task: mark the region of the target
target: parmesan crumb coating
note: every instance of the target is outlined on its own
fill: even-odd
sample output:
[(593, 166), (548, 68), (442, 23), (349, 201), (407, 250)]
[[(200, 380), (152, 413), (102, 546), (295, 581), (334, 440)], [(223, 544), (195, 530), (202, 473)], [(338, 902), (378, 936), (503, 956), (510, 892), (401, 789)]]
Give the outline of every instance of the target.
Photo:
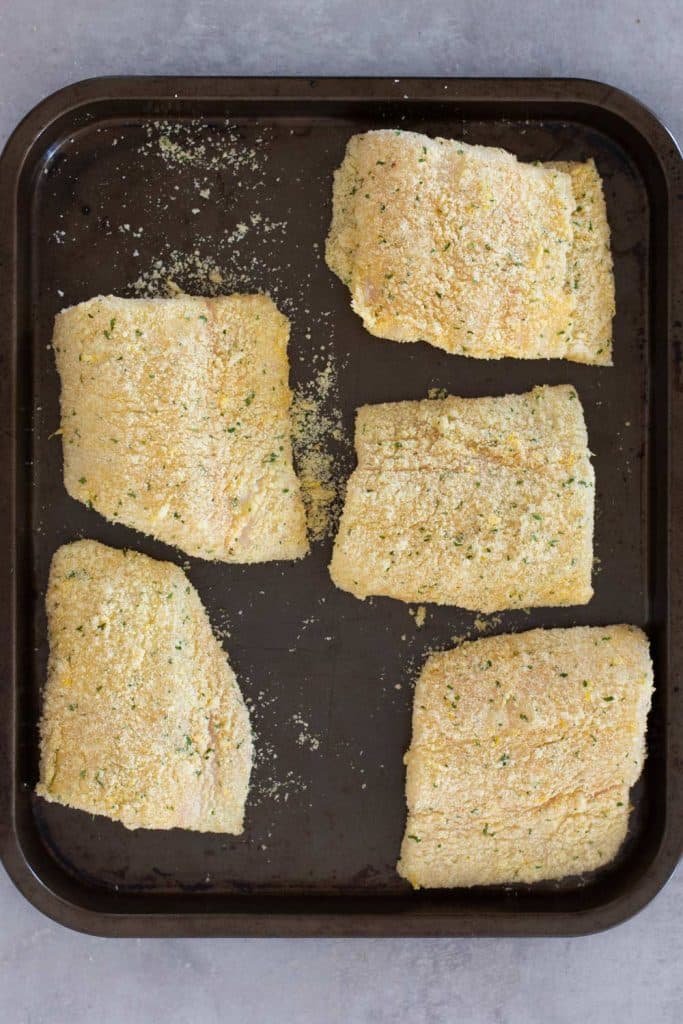
[(362, 599), (371, 595), (392, 597), (410, 603), (435, 602), (487, 613), (513, 608), (586, 604), (592, 595), (594, 484), (582, 407), (573, 386), (538, 387), (526, 394), (489, 398), (450, 398), (364, 406), (358, 410), (355, 438), (358, 464), (351, 477), (330, 567), (335, 585)]
[(130, 551), (116, 550), (88, 539), (61, 547), (53, 557), (46, 600), (50, 650), (41, 726), (40, 781), (35, 791), (45, 799), (122, 822), (127, 828), (182, 829), (241, 834), (252, 761), (252, 739), (248, 713), (229, 662), (214, 635), (198, 595), (179, 567)]
[(110, 519), (147, 533), (194, 556), (225, 562), (256, 562), (300, 558), (308, 552), (305, 516), (291, 454), (287, 345), (290, 324), (265, 295), (237, 295), (208, 299), (183, 296), (171, 299), (125, 299), (101, 296), (62, 311), (56, 318), (53, 342), (61, 383), (61, 427), (64, 457), (64, 483), (69, 494)]
[(454, 887), (557, 879), (595, 869), (613, 859), (625, 838), (630, 810), (629, 791), (641, 774), (645, 755), (645, 731), (654, 680), (646, 635), (634, 626), (616, 626), (542, 630), (485, 638), (429, 657), (415, 688), (412, 743), (406, 755), (408, 818), (397, 871), (416, 887)]
[(574, 201), (572, 217), (573, 241), (568, 260), (568, 283), (574, 297), (574, 305), (567, 343), (567, 358), (579, 362), (612, 365), (612, 322), (615, 312), (615, 291), (609, 229), (601, 180), (593, 160), (584, 163), (554, 163), (544, 165), (567, 173), (570, 177)]
[(426, 341), (449, 352), (480, 358), (561, 358), (602, 365), (611, 365), (611, 324), (614, 311), (614, 289), (608, 227), (601, 183), (594, 164), (523, 164), (507, 151), (397, 130), (378, 130), (350, 137), (343, 163), (334, 175), (333, 216), (325, 254), (329, 267), (350, 288), (353, 308), (371, 334), (396, 341)]

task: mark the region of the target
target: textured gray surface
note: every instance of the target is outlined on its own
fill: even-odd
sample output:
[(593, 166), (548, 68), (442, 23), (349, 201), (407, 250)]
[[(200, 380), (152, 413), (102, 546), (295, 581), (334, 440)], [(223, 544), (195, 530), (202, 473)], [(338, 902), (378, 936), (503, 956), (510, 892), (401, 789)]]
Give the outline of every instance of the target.
[[(73, 934), (44, 919), (23, 900), (0, 870), (0, 1019), (15, 1022), (127, 1022), (207, 1022), (245, 1019), (251, 1022), (406, 1022), (421, 1024), (460, 1019), (470, 1024), (551, 1024), (574, 1021), (673, 1024), (683, 1019), (683, 914), (683, 872), (681, 868), (664, 891), (638, 918), (605, 935), (573, 940), (101, 940)], [(432, 0), (313, 2), (189, 0), (0, 0), (0, 142), (24, 113), (44, 95), (72, 81), (93, 75), (127, 73), (239, 74), (562, 75), (599, 78), (634, 93), (658, 113), (680, 139), (683, 134), (681, 49), (683, 8), (678, 0), (573, 0), (520, 3)]]

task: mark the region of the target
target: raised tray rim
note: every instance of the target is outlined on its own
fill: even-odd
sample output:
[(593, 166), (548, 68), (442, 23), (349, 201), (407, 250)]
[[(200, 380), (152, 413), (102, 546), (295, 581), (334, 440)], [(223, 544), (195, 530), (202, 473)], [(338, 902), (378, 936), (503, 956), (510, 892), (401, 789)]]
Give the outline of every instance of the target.
[[(677, 540), (673, 522), (683, 515), (683, 460), (677, 468), (673, 445), (683, 434), (683, 381), (680, 377), (683, 348), (683, 292), (676, 282), (683, 280), (683, 256), (679, 248), (683, 225), (683, 158), (669, 130), (647, 107), (625, 92), (599, 81), (569, 78), (363, 78), (112, 76), (79, 81), (48, 96), (27, 113), (8, 140), (0, 161), (0, 264), (6, 286), (0, 294), (0, 353), (7, 369), (0, 380), (0, 412), (5, 424), (0, 436), (0, 461), (6, 485), (0, 496), (0, 526), (8, 540), (0, 571), (3, 616), (0, 620), (0, 690), (4, 712), (0, 720), (0, 858), (14, 884), (33, 905), (58, 923), (86, 933), (111, 936), (503, 936), (578, 935), (604, 930), (629, 918), (649, 903), (665, 884), (683, 852), (683, 696), (673, 674), (683, 655), (683, 538)], [(667, 185), (668, 265), (659, 271), (658, 294), (666, 303), (668, 334), (666, 369), (668, 381), (667, 468), (668, 601), (664, 659), (667, 668), (666, 749), (667, 770), (666, 820), (658, 853), (630, 890), (611, 901), (581, 912), (456, 911), (447, 907), (366, 912), (360, 900), (335, 901), (317, 899), (318, 909), (300, 910), (307, 897), (273, 901), (277, 908), (271, 912), (141, 912), (103, 913), (63, 899), (34, 871), (19, 842), (15, 819), (15, 778), (17, 581), (14, 540), (16, 535), (14, 435), (17, 411), (15, 347), (17, 343), (17, 189), (23, 168), (49, 128), (77, 111), (113, 101), (154, 103), (158, 117), (177, 115), (184, 102), (277, 101), (459, 102), (478, 105), (528, 104), (530, 116), (540, 104), (562, 117), (562, 108), (582, 108), (601, 111), (641, 138), (660, 167)]]

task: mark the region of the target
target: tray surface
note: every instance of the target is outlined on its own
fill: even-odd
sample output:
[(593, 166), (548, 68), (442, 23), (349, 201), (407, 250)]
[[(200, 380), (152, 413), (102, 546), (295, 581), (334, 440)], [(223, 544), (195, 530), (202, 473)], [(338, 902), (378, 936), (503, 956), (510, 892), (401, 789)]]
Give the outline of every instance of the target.
[[(315, 81), (127, 79), (83, 83), (49, 99), (20, 126), (4, 157), (1, 201), (17, 222), (17, 237), (3, 239), (2, 267), (12, 286), (2, 322), (17, 410), (3, 449), (16, 487), (2, 498), (12, 549), (7, 645), (17, 660), (3, 666), (10, 713), (1, 749), (10, 769), (0, 810), (4, 855), (10, 872), (30, 898), (54, 917), (79, 928), (113, 934), (530, 934), (578, 932), (606, 926), (639, 909), (663, 883), (678, 857), (682, 829), (671, 817), (675, 800), (680, 810), (680, 699), (672, 670), (672, 620), (679, 562), (668, 547), (670, 505), (676, 494), (668, 465), (669, 423), (679, 382), (667, 361), (667, 240), (677, 156), (663, 129), (636, 102), (595, 83), (527, 81)], [(385, 598), (361, 603), (333, 587), (327, 572), (332, 539), (325, 537), (301, 563), (241, 567), (201, 562), (103, 518), (68, 498), (63, 486), (58, 413), (59, 384), (49, 343), (55, 312), (98, 293), (128, 295), (168, 294), (168, 278), (191, 294), (267, 290), (291, 320), (291, 383), (296, 395), (315, 402), (324, 422), (321, 439), (343, 482), (352, 467), (353, 410), (363, 403), (426, 397), (432, 387), (465, 397), (523, 391), (537, 384), (574, 383), (583, 402), (597, 479), (594, 598), (587, 606), (483, 616), (431, 605), (420, 629), (406, 606)], [(546, 626), (625, 622), (646, 627), (653, 642), (657, 688), (648, 734), (649, 758), (636, 791), (629, 837), (617, 861), (588, 878), (484, 890), (416, 893), (394, 872), (405, 818), (402, 756), (409, 741), (412, 683), (428, 651), (451, 646), (454, 638)], [(388, 125), (507, 148), (524, 160), (595, 160), (605, 185), (617, 284), (614, 368), (598, 368), (557, 361), (476, 361), (448, 355), (422, 343), (402, 345), (370, 337), (350, 308), (347, 290), (325, 267), (322, 251), (330, 217), (331, 177), (351, 133)], [(225, 644), (252, 713), (258, 752), (243, 837), (138, 831), (35, 799), (38, 717), (47, 656), (44, 596), (50, 558), (58, 545), (82, 536), (136, 549), (185, 566)]]

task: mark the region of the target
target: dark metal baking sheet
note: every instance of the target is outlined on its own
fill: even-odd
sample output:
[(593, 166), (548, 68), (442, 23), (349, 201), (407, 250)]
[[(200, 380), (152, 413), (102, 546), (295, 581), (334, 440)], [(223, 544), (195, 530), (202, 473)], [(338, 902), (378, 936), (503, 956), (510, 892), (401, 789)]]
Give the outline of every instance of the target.
[[(0, 170), (0, 239), (2, 363), (2, 598), (0, 760), (0, 849), (8, 871), (25, 895), (52, 918), (82, 930), (111, 935), (488, 935), (575, 934), (607, 927), (637, 911), (659, 890), (677, 862), (683, 841), (683, 699), (679, 691), (682, 615), (680, 514), (683, 494), (681, 367), (681, 161), (674, 143), (660, 123), (636, 101), (605, 85), (575, 80), (363, 80), (124, 78), (80, 82), (47, 99), (22, 122), (7, 146)], [(44, 594), (50, 557), (59, 544), (84, 535), (186, 564), (180, 553), (102, 518), (68, 498), (61, 482), (57, 377), (49, 344), (53, 316), (61, 307), (101, 293), (135, 294), (133, 282), (174, 251), (198, 254), (170, 275), (189, 292), (207, 287), (205, 259), (215, 257), (229, 286), (269, 290), (292, 319), (292, 384), (306, 384), (328, 358), (335, 366), (345, 441), (331, 443), (343, 472), (348, 473), (354, 409), (361, 403), (422, 397), (434, 386), (461, 395), (501, 394), (543, 383), (574, 382), (584, 405), (597, 477), (595, 598), (585, 607), (506, 613), (485, 627), (488, 632), (625, 621), (645, 626), (652, 640), (658, 686), (648, 732), (649, 758), (637, 791), (629, 838), (617, 862), (589, 877), (536, 885), (415, 893), (394, 873), (404, 818), (402, 755), (409, 739), (412, 680), (428, 649), (450, 645), (452, 636), (475, 635), (475, 615), (430, 605), (425, 626), (418, 630), (404, 605), (385, 599), (362, 603), (334, 588), (328, 577), (329, 539), (299, 564), (241, 567), (189, 561), (189, 572), (215, 624), (230, 631), (225, 644), (245, 694), (254, 704), (259, 753), (244, 837), (140, 831), (36, 800), (37, 722), (46, 660)], [(605, 183), (618, 286), (614, 368), (595, 368), (558, 361), (481, 362), (447, 355), (424, 344), (398, 345), (369, 337), (350, 308), (346, 289), (326, 270), (321, 253), (330, 215), (330, 181), (351, 133), (387, 124), (507, 148), (527, 160), (595, 158)], [(162, 119), (179, 145), (205, 145), (202, 161), (159, 147)]]

